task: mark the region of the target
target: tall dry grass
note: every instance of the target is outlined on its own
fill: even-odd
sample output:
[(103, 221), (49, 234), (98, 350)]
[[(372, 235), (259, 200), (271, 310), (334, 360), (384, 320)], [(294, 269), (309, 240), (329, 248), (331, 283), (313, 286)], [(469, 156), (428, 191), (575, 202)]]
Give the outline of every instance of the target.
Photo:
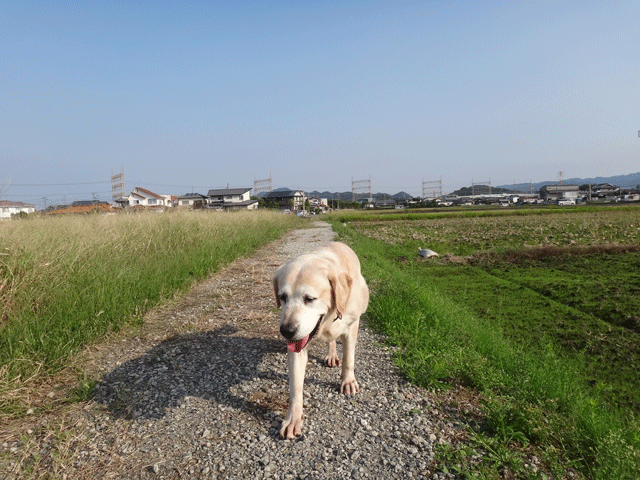
[(73, 354), (90, 342), (130, 321), (139, 321), (145, 311), (162, 299), (217, 270), (237, 257), (247, 254), (279, 236), (297, 223), (297, 218), (273, 212), (251, 212), (221, 213), (186, 212), (50, 217), (4, 222), (0, 223), (0, 390), (18, 379), (24, 380), (43, 370), (50, 372), (63, 368)]

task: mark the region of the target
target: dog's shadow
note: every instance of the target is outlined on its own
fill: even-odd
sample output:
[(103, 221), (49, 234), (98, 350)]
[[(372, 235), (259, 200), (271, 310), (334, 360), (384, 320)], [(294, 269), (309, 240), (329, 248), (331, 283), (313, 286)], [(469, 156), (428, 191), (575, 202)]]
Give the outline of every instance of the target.
[[(235, 336), (237, 329), (232, 326), (224, 326), (215, 330), (175, 336), (162, 342), (144, 354), (126, 362), (107, 373), (96, 386), (94, 397), (96, 401), (105, 405), (115, 418), (157, 419), (166, 415), (167, 410), (178, 406), (183, 398), (189, 396), (197, 397), (254, 414), (265, 414), (275, 410), (286, 411), (288, 405), (286, 359), (283, 343), (272, 339)], [(266, 354), (282, 353), (282, 367), (260, 367)], [(276, 391), (249, 385), (257, 381), (265, 385), (269, 379), (280, 390)], [(248, 384), (247, 394), (238, 395), (236, 390)]]

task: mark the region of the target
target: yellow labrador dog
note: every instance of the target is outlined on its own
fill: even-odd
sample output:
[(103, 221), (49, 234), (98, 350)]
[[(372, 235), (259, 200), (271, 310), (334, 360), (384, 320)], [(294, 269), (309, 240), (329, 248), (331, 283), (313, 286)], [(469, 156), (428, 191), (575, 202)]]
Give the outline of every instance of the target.
[(369, 291), (361, 272), (359, 259), (350, 247), (338, 242), (334, 242), (311, 252), (301, 255), (280, 266), (274, 274), (273, 282), (277, 305), (282, 308), (280, 331), (288, 342), (288, 359), (290, 402), (289, 411), (281, 426), (280, 437), (291, 439), (301, 434), (303, 419), (303, 385), (308, 355), (306, 346), (316, 338), (329, 344), (328, 353), (324, 363), (332, 367), (340, 365), (336, 349), (336, 338), (341, 337), (343, 350), (340, 392), (351, 395), (360, 391), (354, 373), (355, 351), (360, 317), (368, 307)]

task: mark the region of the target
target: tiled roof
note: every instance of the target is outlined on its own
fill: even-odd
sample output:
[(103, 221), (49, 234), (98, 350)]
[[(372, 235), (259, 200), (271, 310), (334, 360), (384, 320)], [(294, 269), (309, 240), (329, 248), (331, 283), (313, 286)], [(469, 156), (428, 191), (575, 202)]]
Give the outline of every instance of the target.
[(233, 195), (241, 195), (252, 189), (250, 188), (234, 188), (230, 189), (213, 189), (209, 190), (207, 195), (210, 197), (212, 196)]
[(115, 208), (107, 203), (102, 204), (98, 205), (72, 206), (63, 208), (49, 212), (49, 214), (57, 215), (58, 214), (83, 213), (92, 213), (99, 209), (102, 213), (111, 212), (115, 212)]
[(163, 197), (157, 194), (146, 189), (140, 187), (136, 187), (132, 193), (133, 193), (136, 191), (152, 197), (154, 197), (158, 199), (163, 199)]
[(6, 200), (0, 200), (0, 207), (6, 207), (27, 208), (35, 208), (35, 205), (31, 204), (28, 204), (21, 202)]

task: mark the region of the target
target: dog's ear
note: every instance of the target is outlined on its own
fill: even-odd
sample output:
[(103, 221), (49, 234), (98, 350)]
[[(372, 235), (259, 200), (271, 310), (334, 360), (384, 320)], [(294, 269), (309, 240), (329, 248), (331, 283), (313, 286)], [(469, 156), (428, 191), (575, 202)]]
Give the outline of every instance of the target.
[(329, 280), (332, 292), (332, 300), (334, 304), (332, 307), (334, 307), (340, 312), (344, 312), (348, 300), (350, 295), (353, 280), (351, 276), (344, 272), (342, 272), (336, 275), (329, 275)]
[(273, 285), (276, 302), (277, 308), (281, 308), (281, 304), (279, 296), (278, 272), (277, 271), (273, 278)]

